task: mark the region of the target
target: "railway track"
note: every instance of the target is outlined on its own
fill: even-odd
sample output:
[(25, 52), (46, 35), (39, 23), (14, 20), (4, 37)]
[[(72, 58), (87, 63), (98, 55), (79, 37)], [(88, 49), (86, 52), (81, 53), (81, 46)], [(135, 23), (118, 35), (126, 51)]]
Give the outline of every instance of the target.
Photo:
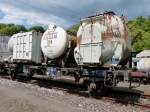
[(117, 103), (130, 104), (131, 105), (143, 107), (148, 108), (150, 109), (150, 104), (145, 104), (138, 102), (134, 102), (134, 103), (129, 101), (127, 102), (126, 102), (123, 100), (110, 97), (103, 97), (104, 100), (113, 101), (111, 102)]
[[(97, 96), (97, 99), (101, 99), (111, 101), (115, 103), (129, 104), (131, 105), (143, 107), (148, 108), (150, 109), (150, 102), (149, 104), (141, 102), (142, 101), (136, 101), (136, 102), (128, 100), (128, 101), (121, 98), (116, 98), (112, 97), (104, 96), (101, 98)], [(150, 100), (150, 96), (148, 94), (147, 96), (143, 95), (138, 98), (141, 99), (141, 98), (146, 100)]]
[[(146, 95), (142, 94), (141, 95), (133, 93), (126, 92), (124, 91), (110, 90), (104, 95), (95, 94), (91, 94), (85, 90), (85, 89), (81, 84), (71, 83), (67, 81), (53, 80), (42, 78), (32, 77), (34, 78), (29, 79), (25, 77), (20, 77), (17, 81), (25, 83), (27, 83), (35, 85), (40, 85), (38, 86), (50, 89), (52, 88), (55, 89), (65, 91), (72, 94), (77, 94), (86, 97), (91, 97), (96, 99), (100, 99), (110, 101), (116, 103), (127, 104), (146, 108), (150, 108), (150, 104), (146, 104), (146, 100), (149, 100), (150, 103), (150, 101), (150, 95)], [(4, 75), (0, 76), (0, 78), (2, 78), (6, 79), (11, 80), (10, 76)], [(144, 103), (143, 101), (144, 99)]]
[[(53, 88), (54, 89), (65, 91), (69, 93), (79, 94), (81, 95), (85, 89), (81, 84), (71, 83), (73, 82), (66, 80), (68, 81), (64, 80), (66, 81), (62, 80), (64, 81), (60, 80), (53, 80), (49, 78), (44, 78), (46, 77), (42, 78), (36, 77), (29, 78), (22, 76), (18, 78), (17, 81), (30, 84), (37, 85), (41, 87), (47, 88), (49, 89)], [(2, 78), (6, 79), (11, 80), (11, 77), (7, 75), (3, 75), (2, 77), (0, 74), (0, 78)], [(87, 95), (82, 94), (85, 96)], [(79, 92), (80, 91), (82, 92)]]
[(107, 93), (111, 93), (112, 94), (108, 94), (102, 97), (102, 98), (98, 96), (95, 97), (98, 99), (102, 99), (118, 103), (127, 104), (136, 106), (148, 108), (150, 109), (150, 95), (148, 95), (142, 94), (129, 92), (125, 91), (115, 90), (111, 90)]

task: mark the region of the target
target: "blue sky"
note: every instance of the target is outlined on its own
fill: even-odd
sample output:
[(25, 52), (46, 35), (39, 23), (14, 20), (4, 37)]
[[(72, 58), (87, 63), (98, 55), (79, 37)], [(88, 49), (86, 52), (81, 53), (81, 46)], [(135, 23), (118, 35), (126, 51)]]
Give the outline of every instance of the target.
[(22, 24), (26, 26), (27, 27), (29, 27), (33, 25), (41, 25), (46, 26), (49, 24), (53, 23), (61, 26), (65, 28), (67, 28), (75, 24), (80, 21), (80, 18), (84, 18), (84, 17), (92, 15), (108, 10), (112, 10), (118, 14), (121, 15), (121, 14), (125, 15), (128, 19), (133, 19), (139, 16), (149, 16), (150, 14), (150, 0), (0, 0), (0, 23), (7, 23)]

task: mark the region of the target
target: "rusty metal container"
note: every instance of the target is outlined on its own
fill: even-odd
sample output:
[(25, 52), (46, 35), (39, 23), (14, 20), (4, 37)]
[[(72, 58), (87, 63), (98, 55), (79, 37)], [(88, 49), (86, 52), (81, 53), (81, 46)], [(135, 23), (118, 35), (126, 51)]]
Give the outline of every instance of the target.
[(130, 47), (128, 33), (128, 29), (126, 23), (127, 23), (124, 17), (122, 15), (121, 17), (116, 15), (114, 12), (108, 12), (94, 16), (88, 17), (84, 19), (81, 20), (81, 25), (77, 33), (77, 45), (74, 51), (74, 55), (76, 62), (80, 65), (86, 65), (86, 64), (106, 66), (116, 66), (118, 65), (126, 59), (127, 59), (129, 52)]

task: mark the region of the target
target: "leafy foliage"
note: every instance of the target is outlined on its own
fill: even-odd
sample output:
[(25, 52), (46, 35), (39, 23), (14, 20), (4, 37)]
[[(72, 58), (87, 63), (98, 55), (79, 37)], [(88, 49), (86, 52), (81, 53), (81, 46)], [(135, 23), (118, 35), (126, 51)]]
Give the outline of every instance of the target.
[(29, 31), (34, 31), (44, 33), (45, 30), (44, 29), (42, 26), (34, 26), (30, 28)]
[(22, 25), (8, 24), (6, 24), (0, 23), (0, 35), (5, 35), (10, 36), (17, 33), (22, 32), (31, 31), (35, 31), (43, 33), (45, 31), (43, 27), (41, 26), (34, 26), (28, 29), (24, 26)]
[(77, 32), (80, 25), (81, 24), (77, 24), (73, 26), (68, 29), (67, 32), (72, 34), (75, 35), (76, 35)]
[(22, 25), (6, 24), (0, 24), (0, 34), (3, 35), (9, 35), (10, 36), (21, 31), (27, 31), (27, 29)]
[(128, 22), (128, 26), (130, 31), (130, 33), (132, 40), (132, 47), (134, 51), (141, 51), (146, 49), (150, 49), (150, 17), (146, 18), (145, 18), (141, 16), (139, 17), (134, 20), (132, 20)]

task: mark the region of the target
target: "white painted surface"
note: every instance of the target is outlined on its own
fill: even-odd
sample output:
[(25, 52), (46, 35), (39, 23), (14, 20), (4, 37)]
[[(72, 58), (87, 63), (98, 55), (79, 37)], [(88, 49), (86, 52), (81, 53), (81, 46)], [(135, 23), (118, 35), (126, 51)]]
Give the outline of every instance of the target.
[[(122, 59), (128, 54), (127, 51), (127, 44), (124, 36), (125, 32), (124, 31), (124, 27), (123, 22), (119, 16), (113, 15), (111, 18), (111, 19), (106, 16), (100, 15), (100, 16), (93, 17), (89, 19), (90, 18), (87, 18), (82, 20), (81, 19), (82, 23), (77, 33), (77, 38), (79, 41), (75, 49), (74, 54), (75, 59), (78, 64), (98, 64), (102, 65), (107, 64), (117, 66)], [(108, 38), (101, 37), (103, 36), (101, 35), (105, 32), (109, 33), (109, 31), (110, 29), (113, 33), (113, 35)]]
[(57, 58), (62, 55), (65, 51), (68, 44), (68, 41), (66, 31), (62, 28), (58, 26), (53, 25), (49, 25), (48, 29), (47, 29), (42, 38), (41, 43), (41, 48), (45, 56), (51, 59), (53, 59)]
[(8, 50), (11, 52), (13, 52), (13, 48), (15, 40), (16, 39), (14, 39), (17, 34), (14, 35), (9, 39), (8, 44)]
[[(150, 50), (144, 50), (142, 51), (136, 55), (136, 58), (133, 58), (133, 62), (133, 67), (137, 68), (139, 71), (147, 71), (145, 72), (150, 71)], [(136, 62), (136, 65), (134, 65), (135, 64)]]
[(140, 58), (149, 57), (150, 59), (150, 50), (144, 50), (135, 56), (138, 58)]
[(12, 39), (14, 39), (13, 52), (13, 60), (20, 61), (25, 60), (23, 61), (28, 61), (38, 63), (42, 62), (41, 61), (41, 50), (40, 46), (42, 34), (41, 33), (33, 32), (28, 32), (24, 33), (19, 33), (13, 36), (15, 37)]
[(139, 59), (139, 61), (137, 63), (137, 69), (141, 71), (150, 71), (150, 58), (143, 58)]

